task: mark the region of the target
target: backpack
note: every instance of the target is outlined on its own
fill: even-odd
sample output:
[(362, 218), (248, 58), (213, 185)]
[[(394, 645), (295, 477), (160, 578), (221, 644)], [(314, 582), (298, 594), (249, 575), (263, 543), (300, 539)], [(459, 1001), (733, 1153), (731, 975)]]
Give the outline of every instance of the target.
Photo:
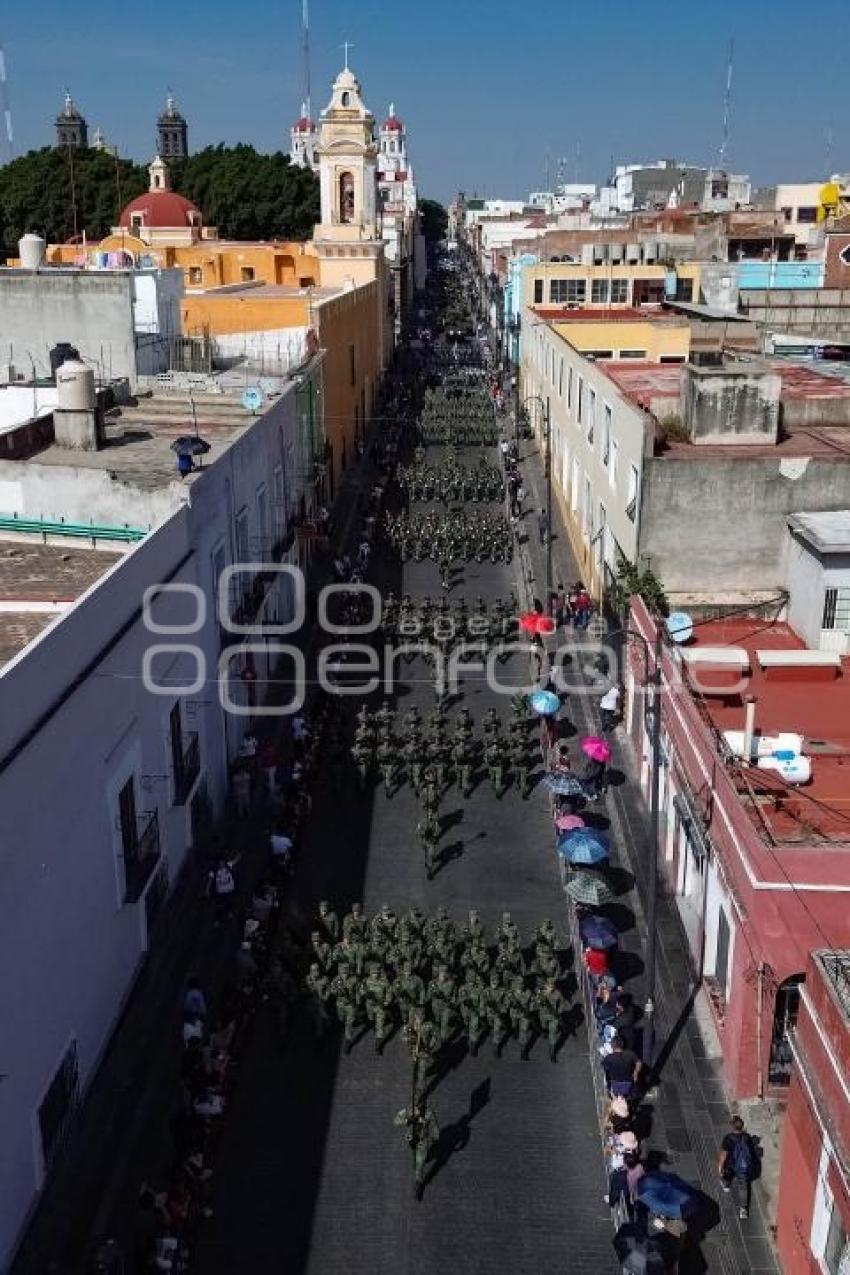
[(750, 1140), (745, 1133), (735, 1137), (730, 1157), (732, 1170), (736, 1178), (749, 1179), (752, 1175), (754, 1164), (754, 1157)]

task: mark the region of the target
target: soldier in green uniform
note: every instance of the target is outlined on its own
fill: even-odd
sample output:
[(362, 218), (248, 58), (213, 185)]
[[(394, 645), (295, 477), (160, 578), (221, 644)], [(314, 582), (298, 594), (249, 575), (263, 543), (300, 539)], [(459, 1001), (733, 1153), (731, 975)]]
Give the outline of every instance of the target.
[(486, 940), (486, 933), (485, 928), (477, 910), (471, 909), (468, 915), (468, 922), (463, 931), (463, 937), (466, 942), (471, 945), (484, 945)]
[(522, 740), (512, 739), (510, 747), (510, 764), (521, 798), (526, 799), (530, 792), (530, 768), (526, 743)]
[(505, 788), (505, 776), (507, 757), (504, 742), (501, 735), (492, 736), (485, 746), (484, 759), (490, 781), (493, 786), (497, 798), (501, 799)]
[(558, 943), (557, 934), (553, 922), (549, 918), (543, 920), (534, 932), (533, 939), (535, 955), (543, 949), (553, 952), (557, 951)]
[(529, 1060), (529, 1051), (535, 1035), (536, 1013), (536, 998), (521, 974), (514, 979), (511, 995), (510, 1012), (512, 1026), (517, 1035), (523, 1060)]
[(542, 1031), (546, 1033), (549, 1045), (550, 1059), (555, 1062), (561, 1031), (565, 1005), (564, 997), (553, 980), (549, 980), (537, 994), (537, 1013)]
[(396, 986), (396, 995), (403, 1024), (407, 1025), (410, 1021), (412, 1015), (421, 1011), (425, 1002), (425, 985), (423, 980), (416, 971), (416, 967), (410, 959), (405, 959), (401, 965)]
[(489, 986), (485, 990), (486, 1014), (496, 1057), (500, 1057), (506, 1041), (510, 1033), (510, 998), (504, 988), (497, 972), (493, 971), (490, 976)]
[(408, 926), (413, 939), (417, 939), (424, 944), (426, 920), (420, 909), (414, 905), (405, 915), (405, 920)]
[(346, 1054), (350, 1052), (359, 1026), (362, 1020), (362, 993), (360, 981), (353, 973), (345, 972), (341, 972), (332, 980), (331, 989), (335, 1000), (338, 1017), (343, 1026), (344, 1036), (344, 1050)]
[(456, 929), (449, 917), (445, 907), (441, 906), (426, 924), (426, 937), (432, 958), (450, 968), (454, 966), (457, 941)]
[(395, 742), (390, 736), (380, 739), (376, 753), (376, 758), (385, 790), (385, 794), (388, 799), (392, 797), (399, 783), (399, 758)]
[(556, 984), (560, 976), (560, 963), (556, 951), (543, 947), (538, 947), (535, 952), (528, 971), (533, 975), (540, 985), (550, 981)]
[(424, 1187), (426, 1165), (432, 1148), (439, 1139), (440, 1131), (438, 1122), (433, 1111), (424, 1100), (416, 1100), (411, 1107), (401, 1109), (394, 1118), (394, 1125), (405, 1128), (408, 1144), (412, 1150), (414, 1167), (414, 1192), (417, 1199), (421, 1199)]
[(351, 910), (343, 919), (343, 936), (347, 938), (358, 937), (363, 940), (366, 932), (367, 920), (362, 911), (362, 905), (358, 902), (354, 902)]
[(415, 737), (408, 735), (403, 746), (403, 755), (405, 772), (412, 787), (418, 793), (422, 787), (423, 765), (421, 741)]
[(328, 901), (322, 899), (318, 906), (318, 925), (331, 945), (335, 945), (339, 942), (341, 935), (341, 928), (338, 916), (330, 907)]
[(484, 942), (475, 942), (471, 941), (464, 944), (460, 959), (461, 968), (468, 974), (473, 971), (481, 979), (489, 979), (491, 964), (490, 955)]
[(427, 814), (417, 824), (417, 832), (424, 852), (427, 880), (432, 880), (436, 870), (437, 850), (441, 835), (441, 828), (439, 820), (435, 815)]
[(327, 1033), (331, 1025), (330, 1009), (332, 1001), (331, 978), (323, 972), (317, 962), (313, 962), (305, 978), (305, 986), (310, 995), (309, 1008), (317, 1039), (322, 1040)]
[(375, 1049), (380, 1055), (389, 1032), (390, 1009), (392, 1001), (392, 989), (384, 971), (378, 963), (371, 963), (363, 988), (363, 1000), (366, 1017), (375, 1034)]
[(413, 1087), (415, 1095), (422, 1094), (426, 1091), (436, 1072), (440, 1047), (440, 1036), (438, 1028), (427, 1016), (425, 1010), (416, 1010), (410, 1014), (407, 1026), (403, 1034), (405, 1042), (410, 1052), (413, 1065)]
[(311, 935), (311, 942), (313, 959), (319, 966), (323, 973), (331, 975), (335, 964), (335, 955), (334, 950), (325, 938), (321, 930), (315, 929)]
[(473, 1057), (477, 1054), (487, 1019), (487, 1001), (484, 983), (475, 970), (469, 970), (464, 982), (460, 987), (458, 996), (460, 1013), (466, 1029), (469, 1050)]
[(368, 781), (371, 768), (373, 753), (373, 741), (364, 736), (357, 735), (351, 750), (351, 755), (356, 769), (359, 791), (364, 791)]
[(336, 962), (338, 969), (352, 974), (359, 979), (363, 975), (366, 959), (366, 945), (364, 939), (354, 932), (351, 937), (344, 937), (334, 950)]
[(474, 753), (472, 740), (468, 738), (456, 738), (452, 748), (455, 782), (463, 797), (467, 799), (471, 796), (473, 781)]
[(441, 1044), (445, 1045), (452, 1039), (458, 1023), (457, 992), (456, 982), (444, 965), (440, 965), (435, 976), (429, 984), (427, 994), (433, 1020), (439, 1030)]

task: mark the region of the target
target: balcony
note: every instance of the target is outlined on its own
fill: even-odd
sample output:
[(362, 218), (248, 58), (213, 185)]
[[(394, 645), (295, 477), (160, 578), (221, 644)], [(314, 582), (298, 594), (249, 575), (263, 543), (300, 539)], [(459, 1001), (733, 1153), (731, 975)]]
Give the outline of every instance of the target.
[(181, 763), (174, 776), (175, 795), (174, 800), (174, 805), (184, 805), (191, 791), (200, 772), (199, 736), (197, 732), (188, 732), (185, 737)]
[(158, 822), (158, 813), (154, 811), (137, 816), (137, 831), (134, 845), (129, 853), (125, 846), (124, 863), (125, 886), (124, 903), (132, 903), (138, 901), (158, 863), (160, 858), (160, 844)]

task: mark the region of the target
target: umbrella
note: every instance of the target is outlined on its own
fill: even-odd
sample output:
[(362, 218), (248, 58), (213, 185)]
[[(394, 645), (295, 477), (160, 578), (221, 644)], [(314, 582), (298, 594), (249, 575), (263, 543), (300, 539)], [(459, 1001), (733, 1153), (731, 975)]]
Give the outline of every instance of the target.
[(539, 690), (532, 693), (529, 697), (529, 703), (532, 710), (537, 714), (541, 716), (549, 716), (557, 712), (560, 707), (560, 698), (553, 692), (545, 690)]
[(565, 813), (557, 816), (555, 820), (555, 826), (559, 831), (564, 832), (584, 827), (585, 822), (581, 815)]
[(598, 950), (609, 950), (618, 946), (619, 934), (614, 924), (609, 918), (595, 914), (591, 914), (581, 918), (579, 925), (579, 935), (583, 942), (588, 946)]
[(188, 456), (201, 455), (205, 454), (210, 451), (210, 444), (195, 434), (194, 436), (179, 436), (171, 445), (171, 450), (180, 455)]
[(521, 630), (531, 635), (538, 633), (538, 624), (541, 617), (540, 613), (534, 611), (524, 613), (519, 618), (518, 623)]
[(693, 620), (686, 612), (674, 612), (666, 618), (665, 625), (669, 637), (677, 644), (687, 643), (693, 635)]
[(612, 889), (602, 877), (592, 875), (587, 872), (578, 872), (566, 885), (566, 891), (575, 902), (592, 907), (598, 907), (612, 900), (614, 896)]
[(611, 757), (611, 750), (606, 741), (599, 737), (595, 737), (591, 736), (584, 739), (581, 745), (582, 750), (591, 760), (607, 763)]
[(657, 1171), (644, 1174), (637, 1188), (637, 1195), (641, 1202), (651, 1211), (664, 1218), (681, 1219), (694, 1210), (698, 1204), (695, 1188), (675, 1174)]
[(562, 772), (548, 772), (543, 779), (543, 784), (554, 794), (566, 797), (575, 797), (583, 795), (584, 791), (581, 781), (569, 771)]
[(544, 615), (538, 615), (535, 632), (542, 636), (550, 636), (556, 632), (556, 624), (552, 618)]
[(597, 830), (584, 827), (567, 831), (557, 840), (557, 850), (573, 864), (591, 866), (607, 862), (609, 855), (609, 846), (607, 838)]

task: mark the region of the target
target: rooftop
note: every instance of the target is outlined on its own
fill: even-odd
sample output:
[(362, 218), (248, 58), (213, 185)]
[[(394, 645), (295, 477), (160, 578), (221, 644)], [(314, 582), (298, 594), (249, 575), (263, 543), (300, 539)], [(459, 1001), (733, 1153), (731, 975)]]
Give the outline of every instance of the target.
[(205, 289), (192, 289), (191, 292), (201, 292), (206, 297), (216, 297), (265, 300), (303, 298), (308, 294), (314, 300), (328, 300), (341, 294), (345, 290), (340, 287), (322, 287), (314, 286), (303, 288), (293, 284), (274, 284), (245, 282), (237, 284), (228, 284)]
[(572, 322), (627, 323), (646, 322), (656, 325), (676, 327), (687, 327), (687, 320), (682, 316), (653, 306), (643, 307), (599, 307), (534, 307), (534, 313), (544, 320), (557, 323)]
[(73, 545), (32, 543), (16, 538), (0, 539), (0, 669), (21, 650), (31, 642), (71, 604), (88, 589), (121, 558), (123, 554)]
[(56, 405), (58, 396), (55, 386), (30, 386), (0, 386), (0, 434), (6, 433), (24, 423), (50, 414)]
[[(754, 653), (761, 650), (806, 650), (805, 644), (788, 624), (759, 618), (737, 616), (697, 623), (687, 650), (703, 647), (735, 647), (747, 651), (750, 671), (745, 676), (744, 693), (756, 697), (756, 736), (790, 732), (803, 735), (803, 754), (811, 758), (812, 780), (801, 787), (788, 787), (774, 772), (751, 767), (743, 769), (739, 787), (749, 815), (759, 831), (780, 843), (850, 842), (850, 658), (842, 659), (838, 677), (828, 681), (814, 680), (804, 668), (798, 670), (799, 681), (774, 680), (766, 675)], [(704, 714), (717, 731), (744, 730), (744, 708), (741, 694), (695, 694)]]
[(827, 512), (801, 512), (788, 518), (789, 525), (818, 550), (823, 553), (850, 553), (850, 510)]

